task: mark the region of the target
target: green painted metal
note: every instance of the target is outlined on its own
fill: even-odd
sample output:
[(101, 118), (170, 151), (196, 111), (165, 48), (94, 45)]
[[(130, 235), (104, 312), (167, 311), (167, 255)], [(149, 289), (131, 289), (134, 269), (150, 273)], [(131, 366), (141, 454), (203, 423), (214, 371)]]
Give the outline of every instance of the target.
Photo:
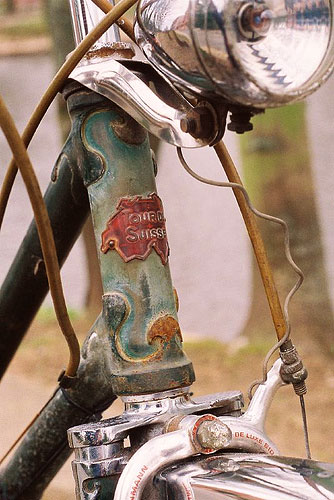
[(102, 234), (111, 218), (117, 211), (117, 206), (122, 198), (133, 199), (138, 196), (146, 198), (157, 191), (155, 181), (152, 158), (147, 135), (140, 126), (110, 102), (107, 107), (99, 109), (86, 116), (82, 123), (81, 134), (82, 142), (91, 160), (83, 163), (85, 170), (84, 177), (88, 180), (88, 190), (100, 263), (104, 291), (102, 315), (105, 327), (108, 331), (111, 350), (111, 366), (113, 391), (117, 394), (139, 394), (167, 390), (190, 385), (194, 379), (192, 366), (182, 350), (182, 339), (178, 328), (176, 306), (168, 263), (164, 264), (157, 252), (153, 251), (143, 260), (136, 258), (127, 263), (113, 248), (105, 253), (101, 252)]
[[(104, 291), (102, 313), (92, 327), (82, 348), (81, 360), (75, 384), (67, 390), (56, 392), (27, 433), (0, 474), (0, 498), (11, 500), (37, 499), (68, 456), (66, 429), (92, 419), (94, 415), (110, 405), (117, 394), (129, 394), (150, 393), (190, 385), (194, 378), (191, 364), (183, 353), (179, 335), (175, 329), (177, 315), (168, 265), (163, 264), (155, 250), (144, 261), (136, 260), (125, 263), (114, 250), (104, 254), (99, 251), (103, 277)], [(119, 197), (141, 195), (146, 196), (156, 190), (151, 156), (146, 134), (137, 124), (118, 112), (108, 100), (75, 84), (69, 84), (65, 90), (72, 119), (71, 134), (56, 164), (53, 179), (65, 182), (63, 189), (52, 190), (52, 207), (61, 214), (56, 220), (56, 241), (65, 229), (69, 234), (64, 243), (67, 249), (72, 236), (78, 229), (77, 218), (83, 221), (87, 213), (87, 192), (82, 188), (81, 175), (87, 187), (94, 217), (98, 250), (101, 245), (101, 235), (118, 202)], [(106, 498), (114, 487), (113, 478), (101, 484)], [(70, 189), (73, 199), (72, 205), (68, 200)], [(25, 241), (24, 248), (30, 248)]]
[[(0, 294), (0, 378), (3, 376), (9, 364), (48, 291), (48, 283), (37, 231), (35, 223), (33, 220), (30, 226), (10, 269), (1, 287)], [(87, 194), (80, 171), (77, 165), (76, 157), (73, 153), (73, 138), (72, 134), (64, 147), (53, 169), (52, 180), (44, 197), (53, 230), (59, 262), (62, 265), (76, 240), (89, 213), (89, 206)], [(14, 240), (16, 237), (15, 226), (12, 230)]]

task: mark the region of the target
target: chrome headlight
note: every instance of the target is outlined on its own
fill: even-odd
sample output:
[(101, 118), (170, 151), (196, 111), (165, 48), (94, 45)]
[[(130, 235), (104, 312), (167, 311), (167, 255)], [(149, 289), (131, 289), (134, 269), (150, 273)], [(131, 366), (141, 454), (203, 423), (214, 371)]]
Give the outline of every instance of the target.
[(332, 0), (140, 0), (137, 13), (136, 30), (137, 41), (150, 62), (181, 88), (209, 98), (223, 97), (227, 101), (260, 108), (277, 106), (301, 99), (316, 89), (330, 74), (333, 64)]

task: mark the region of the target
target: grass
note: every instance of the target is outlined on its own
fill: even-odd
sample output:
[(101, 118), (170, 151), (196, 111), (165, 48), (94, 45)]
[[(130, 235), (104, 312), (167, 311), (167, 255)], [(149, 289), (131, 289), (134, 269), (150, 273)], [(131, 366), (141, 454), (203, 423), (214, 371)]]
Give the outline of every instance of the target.
[(10, 15), (2, 16), (0, 26), (0, 37), (4, 39), (19, 39), (34, 38), (48, 35), (48, 28), (42, 9), (37, 9), (30, 12), (20, 12)]
[[(38, 311), (37, 316), (37, 321), (42, 324), (47, 325), (53, 322), (57, 322), (56, 317), (54, 309), (52, 306), (44, 306)], [(68, 308), (68, 314), (72, 322), (80, 318), (80, 313), (77, 309)]]
[[(274, 339), (268, 339), (264, 342), (259, 336), (250, 343), (237, 341), (229, 344), (223, 344), (214, 340), (202, 340), (198, 342), (185, 342), (185, 351), (193, 363), (197, 379), (193, 386), (194, 395), (207, 394), (232, 390), (241, 390), (245, 395), (251, 382), (255, 379), (261, 378), (263, 357)], [(306, 398), (313, 456), (320, 460), (334, 461), (334, 452), (328, 445), (328, 436), (333, 434), (334, 426), (332, 419), (323, 416), (334, 413), (334, 378), (332, 370), (328, 363), (328, 358), (324, 358), (320, 350), (316, 352), (305, 340), (303, 344), (298, 346), (310, 375), (308, 381), (309, 393)], [(36, 320), (21, 346), (11, 368), (16, 375), (22, 375), (26, 379), (53, 386), (61, 370), (67, 363), (67, 347), (53, 318), (46, 320), (50, 313), (46, 309), (45, 316)], [(298, 399), (290, 386), (279, 389), (273, 404), (268, 421), (268, 434), (278, 445), (283, 454), (304, 456), (303, 436)], [(82, 343), (90, 325), (86, 318), (76, 318), (73, 323)]]

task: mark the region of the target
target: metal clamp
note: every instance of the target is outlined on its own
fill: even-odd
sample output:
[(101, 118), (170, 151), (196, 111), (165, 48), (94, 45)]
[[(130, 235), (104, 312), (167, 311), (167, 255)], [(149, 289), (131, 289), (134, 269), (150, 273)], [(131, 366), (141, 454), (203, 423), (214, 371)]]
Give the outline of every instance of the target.
[[(79, 494), (78, 498), (92, 500), (95, 496), (87, 497), (83, 484), (88, 479), (100, 478), (111, 473), (118, 476), (125, 465), (115, 499), (120, 491), (124, 494), (124, 487), (130, 488), (136, 484), (131, 497), (135, 500), (158, 469), (180, 458), (188, 457), (198, 453), (211, 453), (222, 448), (277, 455), (279, 452), (275, 444), (269, 439), (264, 430), (265, 419), (274, 394), (284, 383), (279, 372), (283, 361), (277, 360), (268, 374), (267, 381), (259, 386), (246, 412), (241, 416), (242, 397), (238, 391), (207, 396), (198, 400), (192, 400), (186, 391), (182, 394), (171, 391), (154, 395), (125, 397), (125, 411), (121, 416), (97, 423), (93, 423), (73, 428), (68, 431), (70, 444), (75, 450), (75, 459), (73, 466)], [(123, 440), (130, 435), (131, 448), (123, 449)], [(114, 445), (118, 447), (115, 454)]]
[[(136, 442), (138, 438), (150, 443), (152, 436), (161, 435), (167, 423), (174, 418), (184, 417), (191, 414), (197, 413), (196, 420), (201, 420), (201, 413), (208, 412), (218, 415), (239, 415), (243, 404), (242, 394), (238, 391), (232, 391), (205, 396), (194, 399), (190, 398), (186, 388), (181, 391), (172, 390), (150, 395), (128, 396), (122, 398), (125, 404), (125, 410), (123, 414), (104, 421), (86, 424), (69, 429), (68, 436), (70, 447), (74, 448), (75, 455), (72, 467), (76, 484), (77, 498), (83, 500), (91, 500), (98, 498), (101, 480), (114, 477), (115, 483), (133, 451), (141, 447), (141, 442)], [(203, 448), (207, 447), (207, 430), (202, 426), (198, 431), (196, 437)], [(131, 449), (123, 447), (123, 441), (131, 434)]]
[(114, 102), (131, 116), (147, 130), (162, 140), (176, 146), (188, 148), (195, 148), (214, 144), (221, 138), (225, 129), (225, 123), (227, 110), (218, 106), (217, 110), (211, 105), (205, 101), (193, 106), (173, 87), (164, 79), (159, 76), (148, 64), (134, 61), (133, 65), (140, 68), (140, 73), (151, 75), (159, 83), (155, 87), (155, 92), (140, 78), (123, 64), (113, 59), (107, 59), (100, 58), (85, 61), (72, 72), (70, 77), (88, 88), (104, 96)]
[(116, 500), (127, 498), (138, 500), (149, 481), (159, 469), (178, 460), (192, 456), (198, 453), (210, 454), (220, 449), (239, 449), (243, 451), (250, 451), (264, 453), (271, 455), (279, 454), (277, 447), (266, 435), (264, 431), (265, 418), (273, 397), (278, 388), (284, 384), (280, 375), (281, 360), (277, 360), (269, 373), (266, 382), (260, 385), (253, 398), (246, 413), (240, 417), (227, 416), (217, 417), (210, 415), (204, 415), (200, 418), (193, 415), (189, 416), (176, 416), (170, 420), (166, 429), (167, 433), (155, 437), (147, 442), (136, 451), (126, 466), (118, 482), (114, 498)]

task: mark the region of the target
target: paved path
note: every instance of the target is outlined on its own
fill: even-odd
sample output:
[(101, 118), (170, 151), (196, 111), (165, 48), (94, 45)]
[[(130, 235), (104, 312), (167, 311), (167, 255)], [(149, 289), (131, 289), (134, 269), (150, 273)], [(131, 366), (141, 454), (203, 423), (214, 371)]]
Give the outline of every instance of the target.
[[(0, 450), (0, 458), (4, 455), (17, 437), (38, 412), (48, 399), (52, 393), (52, 387), (47, 387), (43, 385), (20, 376), (10, 373), (4, 377), (0, 387), (0, 398), (2, 402), (0, 413), (0, 428), (7, 431), (1, 433)], [(74, 498), (74, 493), (70, 495), (73, 490), (73, 482), (71, 472), (70, 461), (64, 465), (60, 474), (53, 481), (45, 495), (45, 500), (62, 500)]]
[[(0, 406), (0, 427), (2, 430), (0, 444), (0, 459), (4, 455), (18, 436), (48, 400), (54, 391), (54, 387), (50, 385), (46, 385), (22, 376), (9, 372), (5, 376), (0, 385), (0, 399), (2, 403)], [(72, 456), (64, 465), (61, 470), (53, 480), (47, 489), (42, 500), (68, 500), (74, 498), (74, 483), (71, 468)], [(122, 409), (121, 403), (117, 401), (104, 415), (107, 418), (121, 413)]]

